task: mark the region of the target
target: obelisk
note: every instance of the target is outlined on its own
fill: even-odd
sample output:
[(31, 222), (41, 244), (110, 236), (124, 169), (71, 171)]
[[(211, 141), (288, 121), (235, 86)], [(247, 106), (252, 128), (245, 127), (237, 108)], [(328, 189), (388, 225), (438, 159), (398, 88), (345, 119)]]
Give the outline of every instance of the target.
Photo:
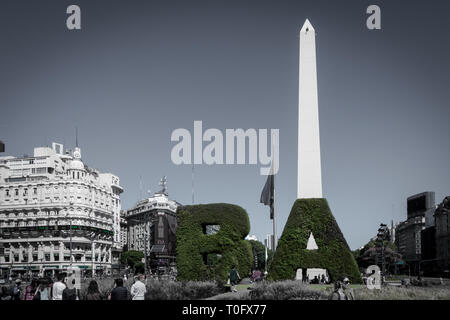
[(322, 198), (321, 164), (320, 149), (319, 123), (318, 104), (316, 61), (315, 30), (307, 18), (300, 32), (299, 57), (299, 96), (298, 109), (299, 113), (298, 130), (298, 188), (297, 199), (310, 198)]
[(311, 268), (316, 268), (324, 270), (329, 273), (331, 281), (344, 277), (348, 277), (352, 283), (362, 283), (361, 275), (354, 257), (334, 217), (326, 199), (322, 195), (320, 145), (316, 64), (315, 30), (307, 19), (300, 32), (299, 69), (299, 113), (298, 162), (298, 192), (279, 242), (269, 270), (269, 279), (274, 280), (282, 280), (293, 279), (299, 271)]

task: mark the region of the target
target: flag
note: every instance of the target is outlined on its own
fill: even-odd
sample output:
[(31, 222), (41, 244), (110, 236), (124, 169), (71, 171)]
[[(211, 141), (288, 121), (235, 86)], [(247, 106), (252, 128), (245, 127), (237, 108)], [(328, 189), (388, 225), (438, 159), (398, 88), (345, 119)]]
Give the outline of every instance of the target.
[(270, 219), (273, 219), (274, 215), (274, 210), (273, 206), (274, 202), (274, 175), (272, 174), (267, 176), (268, 177), (264, 187), (261, 194), (260, 202), (270, 206)]

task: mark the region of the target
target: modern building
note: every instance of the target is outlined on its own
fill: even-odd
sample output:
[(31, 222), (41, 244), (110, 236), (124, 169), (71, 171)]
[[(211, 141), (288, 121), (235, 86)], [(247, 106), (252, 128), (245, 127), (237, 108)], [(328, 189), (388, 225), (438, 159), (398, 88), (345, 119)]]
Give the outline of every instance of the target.
[(437, 266), (444, 276), (450, 276), (450, 196), (447, 196), (437, 207), (434, 215), (435, 217), (436, 249)]
[(411, 266), (411, 271), (417, 270), (422, 259), (422, 250), (423, 246), (422, 239), (422, 230), (423, 230), (434, 225), (434, 221), (433, 217), (435, 206), (435, 196), (434, 192), (424, 192), (407, 198), (407, 220), (398, 224), (395, 230), (395, 243), (399, 252), (406, 263)]
[(146, 199), (140, 201), (132, 208), (127, 210), (125, 218), (127, 224), (128, 236), (128, 249), (144, 252), (147, 271), (150, 268), (154, 270), (160, 267), (168, 267), (176, 262), (176, 250), (175, 252), (177, 221), (177, 209), (180, 204), (178, 202), (169, 199), (166, 184), (165, 176), (160, 183), (163, 189)]
[(118, 253), (121, 247), (120, 236), (120, 195), (123, 190), (116, 175), (109, 173), (103, 173), (84, 164), (81, 158), (81, 149), (77, 146), (72, 150), (63, 151), (63, 145), (54, 142), (51, 147), (35, 147), (33, 156), (16, 157), (8, 156), (0, 157), (0, 248), (0, 271), (4, 277), (8, 274), (54, 274), (65, 270), (71, 265), (80, 267), (85, 274), (98, 273), (110, 273), (118, 263)]

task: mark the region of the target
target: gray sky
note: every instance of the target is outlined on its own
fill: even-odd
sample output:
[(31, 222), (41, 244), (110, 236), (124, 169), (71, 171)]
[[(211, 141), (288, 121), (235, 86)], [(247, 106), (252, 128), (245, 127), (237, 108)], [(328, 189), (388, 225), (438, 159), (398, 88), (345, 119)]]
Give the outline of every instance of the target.
[[(449, 100), (450, 55), (448, 1), (433, 1), (432, 5), (424, 1), (376, 1), (382, 12), (382, 31), (369, 31), (365, 25), (368, 1), (170, 1), (31, 1), (3, 0), (0, 4), (0, 138), (6, 143), (7, 155), (32, 154), (33, 147), (59, 142), (70, 148), (75, 144), (75, 126), (79, 127), (79, 139), (84, 162), (90, 166), (117, 174), (125, 191), (122, 196), (122, 207), (128, 210), (140, 196), (139, 178), (142, 174), (144, 196), (147, 189), (159, 190), (158, 182), (162, 175), (167, 175), (170, 196), (183, 204), (191, 204), (191, 166), (171, 164), (171, 132), (177, 128), (186, 128), (193, 132), (193, 120), (202, 120), (204, 129), (211, 128), (280, 128), (280, 169), (276, 179), (276, 211), (280, 236), (296, 195), (297, 152), (298, 32), (308, 17), (318, 33), (316, 37), (323, 190), (338, 223), (352, 249), (364, 244), (376, 233), (379, 223), (404, 220), (406, 216), (406, 197), (424, 191), (435, 191), (438, 203), (450, 193)], [(237, 204), (246, 209), (250, 217), (252, 231), (260, 240), (271, 231), (268, 208), (258, 202), (266, 178), (259, 175), (259, 165), (231, 166), (204, 166), (196, 166), (195, 186), (197, 203), (226, 202)], [(77, 3), (82, 12), (82, 30), (74, 32), (66, 30), (66, 6)]]

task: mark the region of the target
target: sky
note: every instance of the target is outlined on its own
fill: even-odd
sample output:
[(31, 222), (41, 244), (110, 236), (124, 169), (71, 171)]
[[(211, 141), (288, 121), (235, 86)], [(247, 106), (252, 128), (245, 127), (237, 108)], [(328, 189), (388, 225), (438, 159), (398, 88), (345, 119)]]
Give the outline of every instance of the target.
[[(316, 30), (317, 68), (323, 193), (350, 247), (354, 249), (365, 244), (377, 231), (379, 224), (406, 220), (406, 197), (420, 192), (435, 191), (437, 203), (450, 193), (449, 147), (450, 91), (450, 44), (448, 40), (450, 3), (446, 1), (361, 1), (213, 0), (118, 1), (112, 0), (42, 1), (1, 0), (0, 8), (0, 138), (6, 145), (5, 155), (20, 156), (33, 153), (33, 148), (59, 142), (69, 149), (74, 147), (76, 126), (83, 160), (87, 165), (119, 176), (124, 192), (121, 197), (123, 209), (129, 209), (149, 191), (159, 191), (158, 180), (167, 175), (169, 196), (183, 204), (192, 204), (191, 165), (173, 165), (170, 155), (174, 143), (170, 139), (173, 130), (184, 127), (193, 133), (194, 120), (202, 120), (203, 128), (232, 129), (280, 129), (280, 169), (275, 179), (277, 228), (280, 236), (297, 195), (297, 145), (299, 32), (307, 17)], [(251, 234), (262, 240), (273, 231), (268, 207), (258, 203), (266, 178), (259, 174), (260, 165), (196, 165), (194, 179), (195, 203), (227, 202), (242, 206), (250, 214)], [(66, 7), (75, 3), (81, 7), (81, 30), (69, 31), (66, 27)], [(381, 7), (381, 30), (368, 30), (366, 9), (372, 3)]]

